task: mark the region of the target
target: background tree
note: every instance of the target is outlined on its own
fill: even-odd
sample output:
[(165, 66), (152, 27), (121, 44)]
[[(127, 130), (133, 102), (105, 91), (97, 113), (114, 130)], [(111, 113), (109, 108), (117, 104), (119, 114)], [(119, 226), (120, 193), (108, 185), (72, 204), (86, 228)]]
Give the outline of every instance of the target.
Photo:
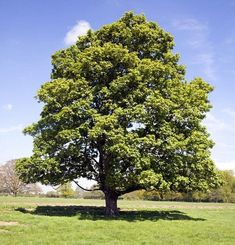
[(91, 187), (89, 191), (84, 191), (83, 196), (84, 199), (104, 199), (104, 194), (103, 192), (99, 190), (99, 186), (95, 185), (91, 186)]
[(37, 196), (43, 192), (41, 187), (40, 187), (38, 183), (34, 183), (36, 184), (26, 184), (23, 189), (21, 193), (27, 196), (32, 196), (30, 195)]
[(65, 183), (58, 188), (57, 192), (60, 197), (69, 198), (75, 197), (75, 191), (73, 190), (70, 182), (66, 183)]
[(57, 191), (49, 191), (47, 192), (46, 192), (45, 196), (51, 198), (59, 198), (59, 195)]
[(139, 189), (151, 189), (180, 191), (203, 190), (216, 186), (218, 179), (214, 165), (210, 157), (210, 150), (213, 145), (205, 128), (201, 123), (211, 106), (208, 100), (208, 94), (212, 91), (212, 87), (200, 78), (196, 78), (188, 83), (185, 79), (185, 68), (178, 63), (179, 55), (172, 52), (174, 44), (173, 37), (162, 29), (155, 22), (148, 22), (143, 15), (135, 15), (129, 11), (117, 22), (104, 26), (96, 32), (89, 31), (85, 36), (79, 38), (76, 44), (66, 49), (56, 52), (52, 57), (52, 80), (43, 84), (37, 94), (38, 101), (44, 104), (40, 120), (25, 129), (24, 132), (34, 137), (34, 152), (32, 157), (23, 159), (18, 164), (18, 172), (23, 180), (29, 182), (41, 181), (42, 183), (55, 185), (67, 182), (82, 177), (96, 181), (105, 196), (107, 215), (118, 215), (117, 200), (120, 195)]
[(83, 198), (85, 193), (85, 192), (81, 187), (77, 186), (75, 190), (75, 197), (78, 198)]
[(16, 196), (20, 193), (37, 195), (41, 192), (41, 188), (36, 184), (27, 184), (22, 181), (17, 174), (15, 167), (15, 164), (16, 160), (10, 160), (0, 167), (0, 192), (6, 193), (8, 194), (12, 194)]
[(208, 193), (208, 198), (210, 201), (229, 202), (235, 202), (235, 177), (233, 171), (229, 170), (222, 170), (224, 171), (219, 171), (222, 181), (222, 185), (218, 188), (210, 191), (209, 195)]
[(5, 193), (14, 194), (12, 195), (17, 196), (18, 193), (23, 190), (23, 188), (27, 185), (21, 181), (16, 173), (15, 168), (15, 160), (11, 160), (9, 161), (0, 167), (0, 170), (1, 188)]
[(121, 198), (126, 199), (132, 199), (136, 200), (140, 199), (147, 200), (156, 200), (177, 201), (212, 202), (235, 202), (235, 177), (233, 171), (229, 170), (219, 170), (219, 174), (221, 179), (221, 184), (218, 188), (214, 189), (210, 189), (205, 192), (196, 190), (185, 193), (186, 192), (178, 192), (167, 190), (169, 191), (146, 190), (142, 190), (136, 191), (126, 194)]

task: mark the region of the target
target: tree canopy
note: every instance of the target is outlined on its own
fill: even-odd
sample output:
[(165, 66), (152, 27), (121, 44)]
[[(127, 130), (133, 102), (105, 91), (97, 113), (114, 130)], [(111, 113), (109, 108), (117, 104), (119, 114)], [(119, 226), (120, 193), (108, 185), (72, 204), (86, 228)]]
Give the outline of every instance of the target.
[(23, 180), (29, 182), (39, 181), (45, 184), (55, 185), (74, 180), (81, 177), (97, 181), (99, 188), (104, 192), (106, 199), (106, 213), (110, 215), (117, 214), (117, 197), (131, 191), (141, 189), (167, 189), (177, 191), (204, 190), (216, 186), (218, 182), (216, 171), (210, 153), (213, 144), (202, 121), (211, 107), (208, 97), (213, 88), (200, 78), (196, 78), (191, 81), (185, 81), (185, 67), (179, 63), (179, 55), (173, 52), (174, 42), (172, 36), (153, 22), (147, 21), (144, 15), (138, 15), (128, 12), (119, 20), (103, 27), (96, 31), (89, 31), (86, 35), (79, 37), (76, 43), (68, 48), (56, 52), (52, 57), (52, 68), (51, 80), (43, 84), (37, 94), (38, 101), (43, 103), (43, 107), (39, 121), (26, 128), (24, 132), (34, 137), (34, 144), (33, 155), (18, 162), (18, 172)]

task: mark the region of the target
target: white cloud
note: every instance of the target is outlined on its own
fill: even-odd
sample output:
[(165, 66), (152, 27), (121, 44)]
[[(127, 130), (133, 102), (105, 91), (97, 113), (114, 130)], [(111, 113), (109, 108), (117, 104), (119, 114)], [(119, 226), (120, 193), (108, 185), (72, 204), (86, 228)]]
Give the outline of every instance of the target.
[(7, 111), (11, 111), (13, 109), (13, 105), (11, 104), (5, 104), (7, 105), (3, 105), (3, 109)]
[(197, 20), (192, 18), (188, 18), (190, 19), (179, 20), (175, 20), (173, 23), (173, 25), (176, 29), (180, 30), (195, 31), (201, 31), (207, 28), (207, 27), (208, 26), (204, 25)]
[(85, 35), (90, 28), (91, 30), (91, 26), (90, 23), (84, 20), (80, 20), (68, 31), (64, 39), (64, 41), (66, 45), (70, 45), (74, 44), (77, 40), (78, 36)]
[(225, 148), (229, 150), (235, 150), (235, 145), (232, 144), (222, 143), (221, 142), (216, 145), (219, 145), (221, 147)]
[(235, 160), (231, 160), (233, 161), (223, 162), (215, 162), (216, 166), (221, 170), (233, 170), (233, 171), (235, 175)]
[(197, 56), (196, 54), (195, 61), (192, 63), (196, 64), (203, 65), (204, 72), (208, 78), (208, 79), (213, 80), (215, 80), (216, 79), (214, 65), (214, 56), (212, 52), (206, 52), (204, 53), (199, 53)]
[(205, 127), (206, 125), (209, 130), (210, 131), (214, 131), (223, 130), (227, 129), (227, 126), (225, 122), (217, 118), (211, 113), (209, 112), (207, 115), (206, 119), (204, 121)]
[[(215, 116), (211, 113), (208, 113), (206, 118), (203, 123), (208, 129), (214, 142), (215, 142), (215, 146), (212, 151), (212, 155), (218, 168), (222, 170), (231, 170), (235, 171), (235, 158), (235, 148), (234, 135), (235, 131), (234, 122), (233, 120), (228, 120), (224, 113), (220, 114), (220, 117)], [(225, 112), (224, 109), (223, 112)]]
[(234, 126), (235, 124), (233, 120), (227, 120), (215, 117), (210, 111), (208, 114), (207, 112), (207, 116), (206, 118), (203, 122), (203, 124), (207, 127), (210, 132), (220, 132), (218, 131), (225, 133), (225, 132), (230, 133), (235, 133), (235, 128)]
[(214, 66), (215, 60), (214, 54), (213, 47), (209, 39), (209, 29), (208, 25), (197, 20), (192, 18), (188, 19), (174, 20), (173, 25), (177, 30), (186, 32), (187, 34), (187, 39), (186, 43), (190, 46), (189, 47), (195, 51), (195, 55), (192, 59), (192, 64), (196, 64), (200, 66), (203, 72), (209, 80), (215, 80), (216, 78), (216, 74)]
[(234, 110), (230, 108), (227, 108), (222, 111), (224, 112), (228, 115), (233, 118), (235, 118), (235, 110)]
[(4, 128), (0, 128), (0, 133), (8, 133), (16, 131), (22, 131), (24, 127), (22, 126), (24, 125), (16, 125), (18, 126), (13, 126)]

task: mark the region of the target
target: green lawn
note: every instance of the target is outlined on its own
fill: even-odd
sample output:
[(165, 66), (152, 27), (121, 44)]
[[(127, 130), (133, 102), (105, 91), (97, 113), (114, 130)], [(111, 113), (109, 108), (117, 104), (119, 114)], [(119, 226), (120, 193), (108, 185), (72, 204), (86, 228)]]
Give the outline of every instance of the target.
[[(111, 219), (103, 216), (103, 201), (99, 200), (65, 199), (61, 199), (13, 197), (0, 197), (0, 245), (29, 244), (90, 244), (94, 245), (99, 244), (147, 244), (175, 244), (179, 245), (184, 244), (213, 244), (235, 245), (235, 204), (200, 203), (164, 202), (142, 201), (127, 201), (121, 200), (118, 202), (121, 212), (120, 217)], [(6, 223), (8, 222), (17, 222), (15, 223)]]

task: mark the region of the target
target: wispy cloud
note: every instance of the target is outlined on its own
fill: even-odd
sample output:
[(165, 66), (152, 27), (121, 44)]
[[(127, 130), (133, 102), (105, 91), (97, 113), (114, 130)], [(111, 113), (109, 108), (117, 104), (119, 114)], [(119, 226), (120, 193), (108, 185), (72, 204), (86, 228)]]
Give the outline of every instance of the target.
[(210, 130), (208, 131), (216, 131), (227, 130), (228, 128), (228, 126), (223, 120), (216, 118), (213, 114), (209, 112), (207, 115), (206, 119), (204, 121), (205, 126)]
[(213, 47), (209, 39), (209, 26), (205, 23), (203, 23), (195, 19), (191, 18), (188, 19), (174, 20), (173, 25), (177, 30), (186, 32), (188, 33), (187, 42), (186, 42), (190, 47), (191, 48), (197, 52), (194, 53), (196, 53), (194, 58), (192, 58), (192, 63), (195, 64), (200, 65), (203, 72), (209, 80), (215, 80), (216, 78), (215, 70), (214, 65), (215, 61)]
[(212, 138), (216, 144), (212, 152), (213, 157), (218, 168), (222, 170), (231, 170), (235, 171), (235, 153), (234, 155), (235, 150), (235, 146), (234, 137), (235, 129), (234, 124), (235, 126), (235, 120), (234, 122), (235, 117), (230, 117), (233, 116), (233, 111), (230, 109), (224, 109), (226, 110), (222, 110), (219, 117), (216, 116), (209, 112), (205, 121), (204, 119), (204, 123), (208, 130), (211, 134)]
[(221, 162), (215, 162), (216, 166), (221, 170), (232, 170), (234, 173), (235, 175), (235, 160), (231, 160), (233, 161)]
[(207, 28), (207, 27), (208, 26), (204, 25), (197, 20), (192, 18), (188, 18), (190, 19), (178, 20), (173, 21), (173, 25), (176, 29), (180, 30), (195, 31), (201, 31)]
[(22, 126), (21, 124), (16, 126), (6, 127), (0, 128), (0, 133), (8, 133), (18, 131), (22, 131), (24, 127), (23, 128), (23, 124)]
[[(204, 121), (204, 125), (212, 132), (217, 132), (219, 131), (224, 132), (235, 133), (235, 111), (232, 110), (227, 108), (227, 109), (222, 110), (222, 111), (224, 114), (219, 118), (214, 115), (210, 112), (208, 113), (206, 118)], [(230, 118), (226, 117), (225, 113), (226, 114), (229, 115)], [(235, 148), (235, 145), (234, 146)]]
[(222, 111), (225, 113), (234, 119), (235, 119), (235, 110), (234, 110), (230, 108), (227, 108)]
[(203, 65), (204, 72), (206, 75), (210, 80), (215, 80), (216, 78), (214, 66), (214, 57), (213, 53), (209, 51), (209, 52), (200, 53), (197, 55), (196, 56), (195, 61), (193, 62), (194, 64)]
[(228, 150), (233, 150), (234, 152), (235, 148), (235, 145), (231, 144), (229, 144), (220, 142), (217, 144), (220, 148), (221, 147)]
[(11, 104), (5, 104), (7, 105), (3, 105), (2, 108), (7, 111), (11, 111), (13, 109), (13, 105)]
[(84, 20), (80, 20), (68, 31), (64, 39), (64, 41), (66, 45), (70, 45), (74, 44), (77, 40), (78, 36), (85, 35), (90, 28), (91, 30), (91, 26), (90, 23)]

